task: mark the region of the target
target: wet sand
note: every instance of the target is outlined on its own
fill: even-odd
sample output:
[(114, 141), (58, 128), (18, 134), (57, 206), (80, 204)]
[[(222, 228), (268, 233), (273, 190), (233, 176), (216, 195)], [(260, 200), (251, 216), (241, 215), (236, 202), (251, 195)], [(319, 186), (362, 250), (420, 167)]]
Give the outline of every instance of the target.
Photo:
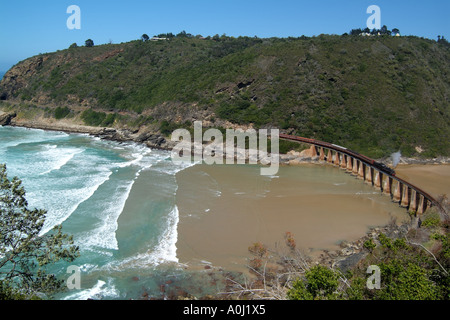
[(400, 165), (395, 169), (398, 176), (416, 185), (421, 188), (435, 198), (445, 193), (450, 198), (450, 164), (442, 164), (438, 165), (432, 164), (430, 165)]
[(206, 263), (234, 270), (245, 269), (246, 259), (250, 257), (248, 247), (256, 242), (261, 242), (273, 249), (284, 245), (284, 234), (291, 231), (296, 241), (297, 247), (314, 256), (324, 249), (335, 250), (343, 240), (352, 241), (364, 236), (369, 227), (386, 225), (393, 216), (399, 221), (409, 221), (406, 210), (393, 203), (388, 196), (382, 194), (371, 186), (335, 167), (327, 165), (308, 164), (297, 166), (282, 166), (276, 177), (259, 176), (259, 167), (244, 165), (219, 165), (215, 166), (197, 165), (178, 173), (177, 178), (178, 184), (177, 201), (180, 217), (178, 228), (177, 255), (179, 262), (194, 266)]

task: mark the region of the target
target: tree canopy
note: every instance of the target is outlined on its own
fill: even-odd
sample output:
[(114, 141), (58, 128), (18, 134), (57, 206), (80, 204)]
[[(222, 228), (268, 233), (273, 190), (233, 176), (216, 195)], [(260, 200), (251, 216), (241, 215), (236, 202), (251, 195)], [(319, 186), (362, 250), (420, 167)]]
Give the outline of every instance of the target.
[(94, 45), (94, 41), (91, 39), (89, 39), (85, 41), (85, 46), (88, 47), (93, 47)]
[(7, 299), (30, 299), (44, 295), (49, 296), (63, 289), (64, 281), (59, 279), (53, 274), (47, 273), (46, 267), (61, 260), (72, 262), (79, 254), (79, 248), (73, 245), (73, 240), (71, 236), (62, 233), (61, 224), (46, 234), (41, 234), (44, 224), (47, 211), (40, 209), (29, 209), (25, 195), (25, 191), (21, 181), (16, 177), (8, 180), (6, 165), (0, 163), (0, 300)]

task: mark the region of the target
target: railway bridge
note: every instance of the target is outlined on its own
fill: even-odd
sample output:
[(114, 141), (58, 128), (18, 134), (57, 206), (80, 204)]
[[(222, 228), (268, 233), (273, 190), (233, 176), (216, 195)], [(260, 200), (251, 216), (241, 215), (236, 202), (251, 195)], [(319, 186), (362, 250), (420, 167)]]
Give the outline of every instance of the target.
[(445, 211), (437, 200), (432, 196), (418, 187), (396, 176), (395, 171), (384, 164), (346, 148), (341, 146), (321, 141), (291, 135), (279, 134), (280, 139), (305, 143), (311, 145), (310, 149), (313, 155), (318, 156), (319, 159), (336, 166), (357, 177), (372, 185), (383, 193), (390, 196), (392, 200), (409, 211), (420, 216), (431, 207), (435, 206), (445, 214)]

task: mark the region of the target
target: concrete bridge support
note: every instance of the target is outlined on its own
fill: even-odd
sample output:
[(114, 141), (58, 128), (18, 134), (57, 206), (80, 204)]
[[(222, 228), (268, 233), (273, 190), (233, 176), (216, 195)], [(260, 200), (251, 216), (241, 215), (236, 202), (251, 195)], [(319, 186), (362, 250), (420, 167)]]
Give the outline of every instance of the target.
[(359, 161), (357, 159), (353, 159), (353, 165), (352, 174), (356, 176), (358, 175), (358, 171)]
[(330, 163), (332, 163), (333, 162), (331, 149), (328, 149), (327, 157), (325, 158), (327, 158), (327, 162)]
[(346, 155), (342, 154), (341, 155), (340, 168), (342, 169), (346, 169), (347, 165), (346, 160)]
[(403, 191), (402, 198), (400, 204), (403, 207), (409, 207), (410, 200), (410, 196), (411, 190), (408, 186), (404, 185), (403, 187)]
[(401, 201), (402, 193), (403, 184), (399, 181), (397, 181), (395, 190), (393, 194), (393, 199), (391, 199), (395, 202), (399, 202)]
[(340, 164), (340, 156), (339, 152), (335, 151), (333, 160), (333, 164), (339, 166)]
[(393, 179), (389, 176), (386, 176), (386, 178), (384, 184), (383, 192), (388, 195), (392, 195), (391, 194), (392, 191), (391, 191)]
[(382, 177), (382, 173), (381, 175), (380, 171), (376, 170), (375, 175), (374, 182), (374, 186), (379, 189), (383, 189), (381, 188), (382, 184), (381, 181)]
[(310, 151), (311, 155), (311, 157), (316, 157), (318, 155), (317, 148), (315, 145), (311, 145)]
[(323, 161), (325, 160), (325, 156), (324, 149), (323, 147), (320, 147), (319, 154), (319, 160)]
[(417, 202), (418, 195), (416, 191), (417, 190), (412, 189), (411, 192), (411, 198), (409, 208), (410, 211), (414, 213), (417, 212), (418, 204), (418, 200)]
[(367, 166), (366, 182), (371, 183), (369, 184), (373, 184), (373, 169), (369, 166)]
[(350, 157), (348, 157), (347, 160), (347, 169), (346, 167), (347, 172), (351, 173), (353, 168), (353, 159)]
[(365, 174), (366, 166), (363, 162), (359, 162), (358, 174), (358, 178), (365, 180)]
[(417, 210), (417, 214), (421, 215), (425, 212), (426, 208), (426, 203), (427, 201), (423, 195), (420, 195), (419, 200), (419, 204)]

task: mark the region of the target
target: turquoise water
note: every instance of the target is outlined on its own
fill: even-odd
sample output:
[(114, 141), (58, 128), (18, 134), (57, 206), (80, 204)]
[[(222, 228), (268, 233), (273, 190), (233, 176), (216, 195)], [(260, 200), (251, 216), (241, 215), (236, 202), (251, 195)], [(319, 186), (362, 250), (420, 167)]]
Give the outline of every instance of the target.
[[(69, 264), (80, 267), (81, 288), (69, 290), (58, 296), (57, 299), (120, 299), (137, 298), (144, 292), (157, 294), (161, 284), (170, 279), (186, 276), (177, 264), (176, 250), (178, 211), (175, 201), (177, 187), (175, 173), (193, 164), (172, 163), (169, 152), (150, 149), (138, 144), (107, 141), (87, 135), (8, 127), (0, 127), (0, 163), (6, 163), (9, 178), (16, 176), (21, 179), (25, 188), (29, 207), (48, 210), (43, 233), (49, 232), (55, 225), (62, 224), (63, 232), (73, 235), (75, 243), (80, 247), (80, 258)], [(72, 274), (67, 273), (68, 263), (59, 263), (51, 270), (64, 280)]]

